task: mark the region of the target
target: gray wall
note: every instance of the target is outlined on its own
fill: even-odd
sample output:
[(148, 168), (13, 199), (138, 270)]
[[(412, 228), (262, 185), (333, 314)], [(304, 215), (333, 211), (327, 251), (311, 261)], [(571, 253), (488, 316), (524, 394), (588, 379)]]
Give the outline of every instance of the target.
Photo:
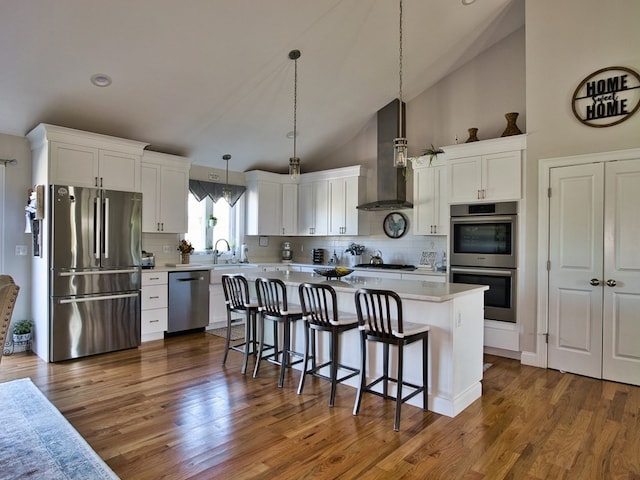
[[(13, 315), (13, 321), (31, 317), (31, 310), (31, 236), (24, 233), (25, 227), (25, 206), (28, 200), (28, 190), (31, 185), (31, 154), (28, 141), (22, 137), (0, 134), (0, 158), (17, 160), (17, 165), (6, 165), (5, 170), (4, 214), (4, 236), (1, 254), (3, 258), (4, 266), (3, 273), (11, 275), (21, 288)], [(16, 245), (27, 245), (28, 256), (15, 256)], [(47, 298), (46, 293), (43, 297), (44, 302)]]

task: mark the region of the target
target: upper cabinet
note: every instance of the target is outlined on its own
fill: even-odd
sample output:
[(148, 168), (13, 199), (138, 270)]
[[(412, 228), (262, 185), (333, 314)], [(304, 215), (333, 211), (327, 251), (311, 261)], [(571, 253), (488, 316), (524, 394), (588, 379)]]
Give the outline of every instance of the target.
[(441, 160), (434, 160), (430, 165), (428, 156), (421, 156), (412, 161), (414, 185), (413, 196), (413, 221), (414, 225), (413, 233), (417, 235), (447, 235), (449, 230), (449, 206), (447, 200), (447, 169)]
[(45, 124), (40, 124), (27, 135), (34, 153), (34, 180), (37, 175), (39, 183), (70, 185), (81, 187), (93, 187), (125, 191), (141, 191), (140, 163), (143, 150), (147, 144), (139, 142)]
[(361, 174), (360, 167), (348, 167), (344, 169), (336, 169), (331, 171), (336, 177), (328, 179), (328, 200), (329, 204), (328, 235), (360, 235), (368, 233), (368, 224), (366, 214), (357, 209), (357, 205), (366, 203), (365, 195), (366, 191), (366, 178)]
[(190, 162), (187, 158), (150, 151), (144, 151), (141, 166), (141, 186), (143, 195), (142, 232), (183, 233), (188, 230), (188, 187)]
[(328, 207), (327, 195), (328, 193), (328, 181), (325, 179), (314, 178), (313, 176), (303, 175), (298, 186), (298, 234), (303, 236), (314, 235), (327, 235)]
[(297, 235), (297, 184), (293, 183), (289, 176), (255, 170), (246, 173), (247, 186), (246, 197), (246, 235)]
[(476, 203), (490, 201), (505, 201), (520, 200), (522, 193), (522, 171), (523, 153), (526, 148), (526, 134), (443, 147), (444, 153), (439, 158), (447, 163), (447, 186), (449, 203)]
[(287, 175), (260, 171), (251, 171), (246, 173), (247, 187), (247, 222), (246, 231), (247, 235), (278, 235), (282, 236), (315, 235), (360, 235), (368, 233), (368, 224), (366, 216), (356, 208), (358, 204), (366, 203), (366, 180), (363, 167), (355, 166), (301, 174), (298, 184)]

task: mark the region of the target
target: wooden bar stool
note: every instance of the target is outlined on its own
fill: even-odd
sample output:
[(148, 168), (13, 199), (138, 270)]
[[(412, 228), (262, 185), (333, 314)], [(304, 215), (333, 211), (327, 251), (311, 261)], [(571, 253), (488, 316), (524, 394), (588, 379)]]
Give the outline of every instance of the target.
[[(244, 276), (240, 274), (224, 274), (221, 278), (224, 292), (227, 315), (227, 326), (225, 348), (222, 365), (225, 365), (229, 349), (243, 353), (243, 362), (241, 371), (242, 375), (246, 373), (249, 355), (256, 353), (256, 318), (258, 310), (258, 304), (250, 301), (248, 282)], [(231, 336), (232, 326), (242, 324), (244, 321), (245, 331), (244, 341), (240, 343), (231, 344)], [(238, 314), (243, 316), (234, 318)]]
[[(298, 394), (302, 394), (306, 376), (310, 375), (331, 381), (329, 406), (334, 407), (336, 388), (337, 384), (359, 374), (360, 370), (339, 364), (339, 339), (342, 332), (356, 328), (359, 324), (356, 316), (338, 312), (336, 294), (334, 289), (328, 284), (303, 283), (298, 286), (299, 294), (305, 326), (305, 345), (303, 365), (303, 371), (299, 382)], [(329, 361), (321, 364), (317, 364), (315, 331), (329, 333)], [(320, 371), (328, 366), (330, 371), (329, 375), (324, 374)], [(338, 378), (338, 370), (349, 371), (342, 376)], [(309, 359), (312, 363), (309, 369)], [(311, 347), (312, 353), (308, 355)]]
[[(258, 352), (253, 375), (255, 379), (258, 375), (261, 361), (265, 359), (280, 366), (280, 374), (278, 384), (279, 389), (283, 387), (286, 367), (302, 362), (302, 358), (296, 361), (291, 360), (292, 356), (302, 357), (303, 355), (291, 349), (291, 326), (293, 322), (302, 319), (302, 312), (297, 309), (289, 309), (285, 284), (279, 279), (257, 278), (255, 282), (260, 318), (258, 322), (259, 328), (259, 341)], [(273, 346), (266, 346), (273, 349), (273, 353), (263, 356), (265, 344), (264, 340), (265, 324), (266, 319), (273, 322)], [(284, 337), (281, 350), (278, 346), (278, 325), (282, 325)]]
[[(423, 393), (423, 408), (426, 412), (428, 405), (428, 338), (430, 326), (422, 324), (404, 322), (401, 298), (394, 291), (375, 289), (358, 289), (355, 294), (355, 301), (358, 320), (358, 327), (361, 333), (361, 369), (360, 380), (353, 412), (354, 416), (358, 414), (363, 391), (396, 400), (394, 430), (399, 432), (401, 408), (402, 403), (419, 394)], [(404, 346), (422, 339), (422, 358), (423, 386), (416, 385), (403, 380), (404, 352)], [(383, 344), (383, 374), (367, 384), (366, 373), (367, 342), (378, 342)], [(397, 348), (397, 379), (389, 375), (389, 346), (394, 344)], [(397, 386), (396, 396), (389, 394), (388, 386), (390, 382)], [(403, 387), (409, 387), (413, 391), (402, 398)], [(382, 391), (376, 391), (373, 387), (382, 382)]]

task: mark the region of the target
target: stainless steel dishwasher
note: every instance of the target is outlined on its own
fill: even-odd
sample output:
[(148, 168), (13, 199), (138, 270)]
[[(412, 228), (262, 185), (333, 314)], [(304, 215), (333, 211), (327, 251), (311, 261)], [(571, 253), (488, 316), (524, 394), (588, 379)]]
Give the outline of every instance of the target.
[(171, 333), (201, 328), (209, 324), (209, 288), (210, 270), (196, 270), (180, 272), (169, 272), (168, 326), (167, 332)]

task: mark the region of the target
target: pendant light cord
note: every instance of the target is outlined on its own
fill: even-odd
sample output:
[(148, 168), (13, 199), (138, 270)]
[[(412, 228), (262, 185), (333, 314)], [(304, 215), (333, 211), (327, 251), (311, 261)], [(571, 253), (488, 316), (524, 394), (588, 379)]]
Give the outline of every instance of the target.
[(403, 99), (402, 91), (403, 83), (403, 2), (404, 1), (400, 0), (399, 5), (399, 103), (399, 137), (403, 137), (402, 105)]
[(294, 62), (294, 97), (293, 120), (293, 157), (297, 158), (296, 154), (297, 136), (297, 78), (298, 74), (297, 73), (297, 58), (299, 58), (299, 51), (297, 54), (293, 54)]

